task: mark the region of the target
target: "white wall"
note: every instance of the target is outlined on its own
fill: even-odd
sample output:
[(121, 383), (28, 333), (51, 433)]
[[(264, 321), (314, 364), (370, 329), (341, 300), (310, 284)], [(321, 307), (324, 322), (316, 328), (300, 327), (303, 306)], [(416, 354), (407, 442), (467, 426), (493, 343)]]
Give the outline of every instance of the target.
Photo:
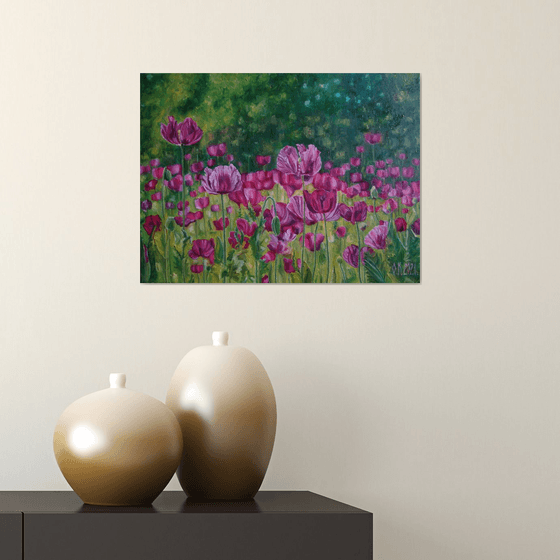
[[(232, 344), (250, 347), (267, 367), (276, 391), (279, 413), (277, 441), (263, 489), (308, 489), (374, 512), (375, 559), (392, 560), (543, 560), (560, 558), (560, 472), (558, 232), (559, 75), (558, 2), (543, 0), (414, 1), (250, 0), (69, 1), (4, 1), (0, 39), (0, 230), (0, 490), (69, 489), (56, 466), (51, 446), (53, 428), (61, 411), (76, 398), (105, 387), (109, 371), (128, 372), (128, 386), (164, 400), (168, 381), (184, 352), (209, 342), (212, 329), (230, 330)], [(422, 78), (423, 248), (421, 285), (361, 286), (140, 285), (138, 246), (139, 72), (257, 71), (421, 72)]]

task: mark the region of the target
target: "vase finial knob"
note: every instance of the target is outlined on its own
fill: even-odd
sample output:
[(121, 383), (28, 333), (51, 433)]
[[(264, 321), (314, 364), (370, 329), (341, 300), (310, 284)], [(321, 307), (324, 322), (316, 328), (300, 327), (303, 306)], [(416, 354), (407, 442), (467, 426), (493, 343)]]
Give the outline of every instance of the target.
[(111, 373), (109, 377), (110, 387), (111, 388), (125, 388), (126, 382), (126, 374), (122, 373)]
[(227, 346), (228, 344), (229, 335), (228, 332), (222, 331), (214, 331), (212, 334), (213, 346)]

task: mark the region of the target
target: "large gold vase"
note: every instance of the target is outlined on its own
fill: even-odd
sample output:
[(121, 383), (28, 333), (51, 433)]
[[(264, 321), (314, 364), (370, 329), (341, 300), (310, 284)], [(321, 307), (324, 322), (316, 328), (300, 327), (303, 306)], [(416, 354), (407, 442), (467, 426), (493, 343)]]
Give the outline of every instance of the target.
[(183, 453), (177, 473), (181, 485), (187, 496), (197, 499), (214, 500), (251, 499), (261, 486), (271, 457), (276, 431), (276, 402), (271, 382), (262, 364), (254, 354), (245, 348), (228, 346), (228, 333), (214, 332), (213, 345), (196, 348), (187, 354), (180, 363), (173, 376), (167, 393), (166, 404), (174, 412), (181, 427), (183, 438)]
[(180, 461), (182, 448), (182, 437), (179, 425), (174, 415), (163, 403), (152, 397), (125, 388), (125, 374), (110, 374), (110, 388), (95, 392), (79, 399), (69, 406), (61, 415), (56, 426), (53, 441), (56, 460), (63, 475), (74, 491), (86, 504), (116, 506), (149, 505), (161, 493), (172, 477)]

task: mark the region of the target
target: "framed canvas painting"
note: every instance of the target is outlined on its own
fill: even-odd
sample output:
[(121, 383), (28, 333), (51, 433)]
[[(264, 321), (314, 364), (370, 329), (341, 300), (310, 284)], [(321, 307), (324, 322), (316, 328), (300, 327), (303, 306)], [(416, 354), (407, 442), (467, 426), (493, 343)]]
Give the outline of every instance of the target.
[(141, 283), (420, 283), (420, 74), (185, 74), (141, 74), (140, 249)]

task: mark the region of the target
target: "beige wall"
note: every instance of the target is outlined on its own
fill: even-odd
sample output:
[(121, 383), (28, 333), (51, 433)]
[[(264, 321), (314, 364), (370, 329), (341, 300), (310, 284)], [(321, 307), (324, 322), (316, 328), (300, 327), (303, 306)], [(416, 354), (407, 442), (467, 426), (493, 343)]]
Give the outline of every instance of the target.
[[(68, 489), (51, 453), (52, 430), (61, 411), (76, 398), (106, 386), (108, 372), (125, 371), (131, 387), (164, 400), (168, 381), (184, 352), (209, 341), (213, 329), (230, 330), (232, 344), (250, 347), (267, 367), (276, 391), (279, 413), (277, 440), (264, 489), (308, 489), (374, 512), (375, 558), (386, 560), (557, 560), (560, 556), (560, 440), (558, 203), (559, 99), (557, 1), (459, 1), (411, 0), (337, 2), (333, 0), (242, 1), (22, 0), (3, 2), (0, 41), (0, 228), (0, 490)], [(422, 76), (423, 244), (421, 286), (156, 286), (139, 284), (138, 221), (139, 72), (262, 71), (420, 72)]]

